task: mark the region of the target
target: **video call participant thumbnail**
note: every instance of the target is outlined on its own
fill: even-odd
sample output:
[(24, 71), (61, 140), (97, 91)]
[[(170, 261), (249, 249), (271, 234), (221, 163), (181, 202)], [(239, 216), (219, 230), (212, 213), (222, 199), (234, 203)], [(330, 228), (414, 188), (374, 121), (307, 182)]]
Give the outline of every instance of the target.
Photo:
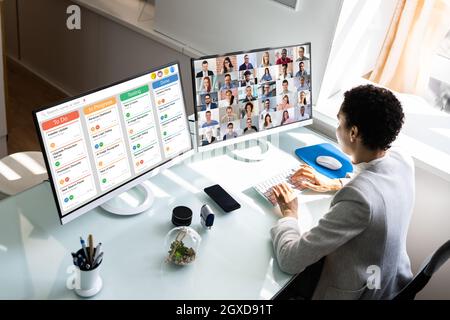
[(291, 95), (295, 93), (289, 89), (289, 81), (286, 79), (282, 81), (281, 91), (277, 94), (284, 95)]
[(302, 45), (300, 48), (299, 46), (298, 53), (298, 59), (297, 57), (296, 62), (304, 61), (308, 61), (310, 59), (306, 56), (305, 55), (305, 49)]
[(263, 119), (263, 123), (262, 126), (264, 130), (268, 129), (273, 128), (273, 125), (271, 115), (268, 113), (266, 113)]
[(276, 99), (275, 97), (270, 97), (272, 98), (267, 98), (260, 100), (262, 110), (266, 110), (271, 112), (276, 111), (277, 108)]
[(308, 101), (307, 99), (306, 92), (304, 91), (300, 91), (298, 97), (298, 103), (301, 107), (302, 105), (304, 106), (308, 105)]
[(270, 63), (270, 54), (267, 50), (266, 52), (264, 52), (261, 58), (261, 61), (260, 68), (266, 68), (272, 66), (272, 63)]
[(206, 60), (202, 62), (202, 69), (201, 71), (197, 73), (196, 77), (204, 77), (213, 76), (214, 74), (214, 72), (210, 70), (209, 69), (209, 65), (207, 61)]
[(254, 116), (255, 114), (255, 107), (253, 103), (251, 102), (247, 102), (244, 107), (241, 111), (242, 118), (250, 118)]
[(262, 77), (261, 78), (260, 82), (268, 81), (272, 81), (273, 79), (271, 73), (270, 75), (270, 70), (267, 66), (265, 69), (264, 67), (264, 73)]
[(209, 129), (205, 131), (205, 137), (202, 141), (202, 146), (205, 146), (215, 142), (216, 140), (216, 139), (213, 134), (213, 131), (210, 127)]
[(205, 104), (201, 106), (201, 111), (205, 111), (213, 109), (216, 109), (218, 107), (217, 104), (218, 103), (212, 102), (212, 100), (210, 94), (207, 94), (204, 96)]
[(246, 126), (243, 131), (244, 133), (244, 135), (252, 133), (258, 132), (258, 130), (256, 126), (252, 123), (252, 118), (247, 118), (246, 121)]
[(212, 119), (212, 116), (211, 111), (207, 110), (205, 114), (206, 122), (203, 123), (202, 128), (204, 128), (217, 125), (219, 124), (217, 120)]
[(229, 73), (234, 71), (234, 65), (233, 65), (231, 60), (230, 57), (225, 57), (223, 61), (223, 62), (221, 70), (221, 74), (224, 74)]
[(202, 80), (202, 84), (201, 88), (199, 92), (202, 93), (211, 93), (212, 89), (211, 77), (204, 77)]
[(248, 102), (256, 100), (256, 96), (253, 95), (253, 87), (251, 86), (247, 86), (245, 89), (245, 96), (240, 100), (243, 102)]
[(224, 83), (221, 87), (220, 90), (229, 90), (237, 87), (237, 85), (233, 82), (230, 74), (225, 74), (224, 79)]
[(234, 132), (234, 127), (233, 123), (229, 122), (227, 126), (227, 133), (223, 136), (223, 140), (226, 140), (236, 138), (238, 135), (235, 130)]
[(221, 121), (222, 123), (226, 123), (234, 121), (239, 119), (238, 115), (233, 111), (233, 107), (232, 106), (228, 106), (227, 108), (226, 106), (225, 114), (221, 117)]
[(287, 56), (287, 49), (283, 48), (281, 52), (281, 57), (278, 58), (276, 62), (277, 65), (286, 64), (293, 62), (291, 58)]
[(281, 67), (280, 73), (278, 77), (278, 80), (283, 80), (287, 79), (292, 78), (292, 74), (289, 70), (288, 72), (289, 65), (287, 64), (282, 64)]
[(276, 92), (276, 87), (275, 89), (272, 83), (265, 83), (262, 87), (262, 94), (260, 98), (262, 99), (266, 99), (275, 96)]
[(297, 92), (298, 91), (306, 91), (310, 90), (310, 86), (306, 83), (306, 79), (303, 75), (302, 77), (300, 77), (298, 81), (296, 81)]
[(294, 121), (293, 116), (292, 118), (288, 110), (284, 110), (282, 115), (282, 119), (280, 125), (283, 125), (293, 123)]
[(299, 70), (295, 75), (295, 77), (300, 78), (302, 76), (307, 76), (308, 74), (306, 70), (305, 69), (305, 63), (303, 62), (299, 62)]
[(245, 55), (244, 56), (244, 61), (239, 67), (239, 71), (249, 70), (254, 68), (251, 62), (248, 54), (247, 54)]
[(243, 80), (241, 82), (241, 86), (245, 86), (254, 85), (256, 84), (256, 80), (253, 76), (252, 72), (249, 70), (248, 70), (243, 73)]
[[(236, 104), (238, 99), (236, 97), (238, 93), (237, 89), (233, 89), (233, 90), (228, 89), (228, 90), (220, 92), (221, 96), (221, 100), (219, 102), (219, 107), (225, 107), (230, 106)], [(235, 92), (235, 94), (233, 94), (233, 92), (234, 90)]]
[(290, 102), (289, 96), (288, 95), (284, 95), (281, 100), (281, 101), (277, 106), (277, 111), (281, 111), (286, 110), (293, 107), (293, 106)]
[(299, 120), (305, 120), (310, 119), (310, 115), (307, 113), (306, 112), (306, 108), (303, 104), (300, 108), (300, 113), (298, 121)]

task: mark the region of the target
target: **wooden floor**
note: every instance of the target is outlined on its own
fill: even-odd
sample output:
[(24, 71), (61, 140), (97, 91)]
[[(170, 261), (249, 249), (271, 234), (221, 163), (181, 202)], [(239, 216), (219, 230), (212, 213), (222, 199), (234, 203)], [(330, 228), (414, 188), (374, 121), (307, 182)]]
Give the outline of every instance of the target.
[(7, 115), (8, 137), (8, 154), (24, 151), (40, 151), (40, 147), (32, 117), (32, 111), (40, 107), (54, 103), (65, 98), (66, 95), (12, 60), (6, 59), (7, 94), (6, 109)]

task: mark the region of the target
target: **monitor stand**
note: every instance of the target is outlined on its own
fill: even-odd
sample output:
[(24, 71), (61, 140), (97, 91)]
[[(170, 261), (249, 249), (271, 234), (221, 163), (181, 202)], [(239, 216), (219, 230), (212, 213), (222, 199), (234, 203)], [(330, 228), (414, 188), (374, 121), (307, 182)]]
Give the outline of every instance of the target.
[(270, 146), (266, 140), (260, 139), (254, 139), (231, 145), (226, 147), (228, 152), (227, 151), (227, 155), (238, 161), (247, 162), (258, 162), (263, 160), (267, 158), (269, 147)]
[(127, 191), (117, 196), (101, 205), (101, 208), (111, 213), (118, 215), (134, 215), (142, 213), (149, 209), (152, 205), (154, 201), (154, 195), (148, 184), (142, 183)]

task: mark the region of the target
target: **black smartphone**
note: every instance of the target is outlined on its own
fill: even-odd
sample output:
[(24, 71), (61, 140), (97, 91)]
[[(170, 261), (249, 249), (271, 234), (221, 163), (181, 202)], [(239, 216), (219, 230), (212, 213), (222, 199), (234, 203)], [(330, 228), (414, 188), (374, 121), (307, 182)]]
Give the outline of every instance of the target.
[(216, 184), (216, 185), (211, 186), (204, 189), (205, 193), (209, 195), (225, 212), (229, 212), (240, 208), (241, 206), (234, 198), (223, 189), (220, 185)]

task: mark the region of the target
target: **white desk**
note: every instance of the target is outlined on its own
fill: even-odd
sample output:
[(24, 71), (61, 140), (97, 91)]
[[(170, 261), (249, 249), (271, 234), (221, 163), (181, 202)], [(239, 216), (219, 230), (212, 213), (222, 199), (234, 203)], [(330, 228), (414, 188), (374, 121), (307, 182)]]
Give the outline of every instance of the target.
[[(76, 293), (66, 288), (67, 270), (72, 266), (70, 252), (79, 249), (79, 236), (87, 237), (89, 233), (93, 234), (96, 241), (102, 241), (105, 254), (101, 272), (104, 283), (103, 290), (94, 298), (101, 299), (269, 299), (289, 281), (290, 276), (281, 272), (274, 258), (269, 231), (276, 221), (278, 209), (274, 209), (250, 187), (257, 182), (273, 175), (290, 163), (298, 161), (294, 154), (294, 149), (303, 146), (328, 141), (305, 128), (299, 128), (272, 137), (272, 145), (265, 160), (255, 163), (247, 163), (234, 160), (221, 149), (202, 154), (198, 154), (183, 163), (169, 169), (148, 181), (156, 195), (155, 203), (149, 211), (134, 217), (120, 217), (111, 215), (98, 208), (64, 226), (60, 225), (49, 183), (45, 183), (16, 196), (0, 201), (0, 299), (78, 299)], [(167, 250), (164, 246), (165, 235), (173, 226), (170, 221), (172, 208), (178, 205), (188, 205), (194, 212), (192, 225), (203, 237), (197, 259), (191, 266), (179, 267), (163, 263)], [(199, 213), (202, 203), (213, 203), (203, 192), (203, 188), (218, 182), (241, 203), (242, 209), (225, 214), (212, 204), (217, 216), (212, 230), (207, 231), (201, 228)], [(315, 225), (328, 208), (331, 195), (308, 192), (300, 196), (300, 223), (305, 229)]]

